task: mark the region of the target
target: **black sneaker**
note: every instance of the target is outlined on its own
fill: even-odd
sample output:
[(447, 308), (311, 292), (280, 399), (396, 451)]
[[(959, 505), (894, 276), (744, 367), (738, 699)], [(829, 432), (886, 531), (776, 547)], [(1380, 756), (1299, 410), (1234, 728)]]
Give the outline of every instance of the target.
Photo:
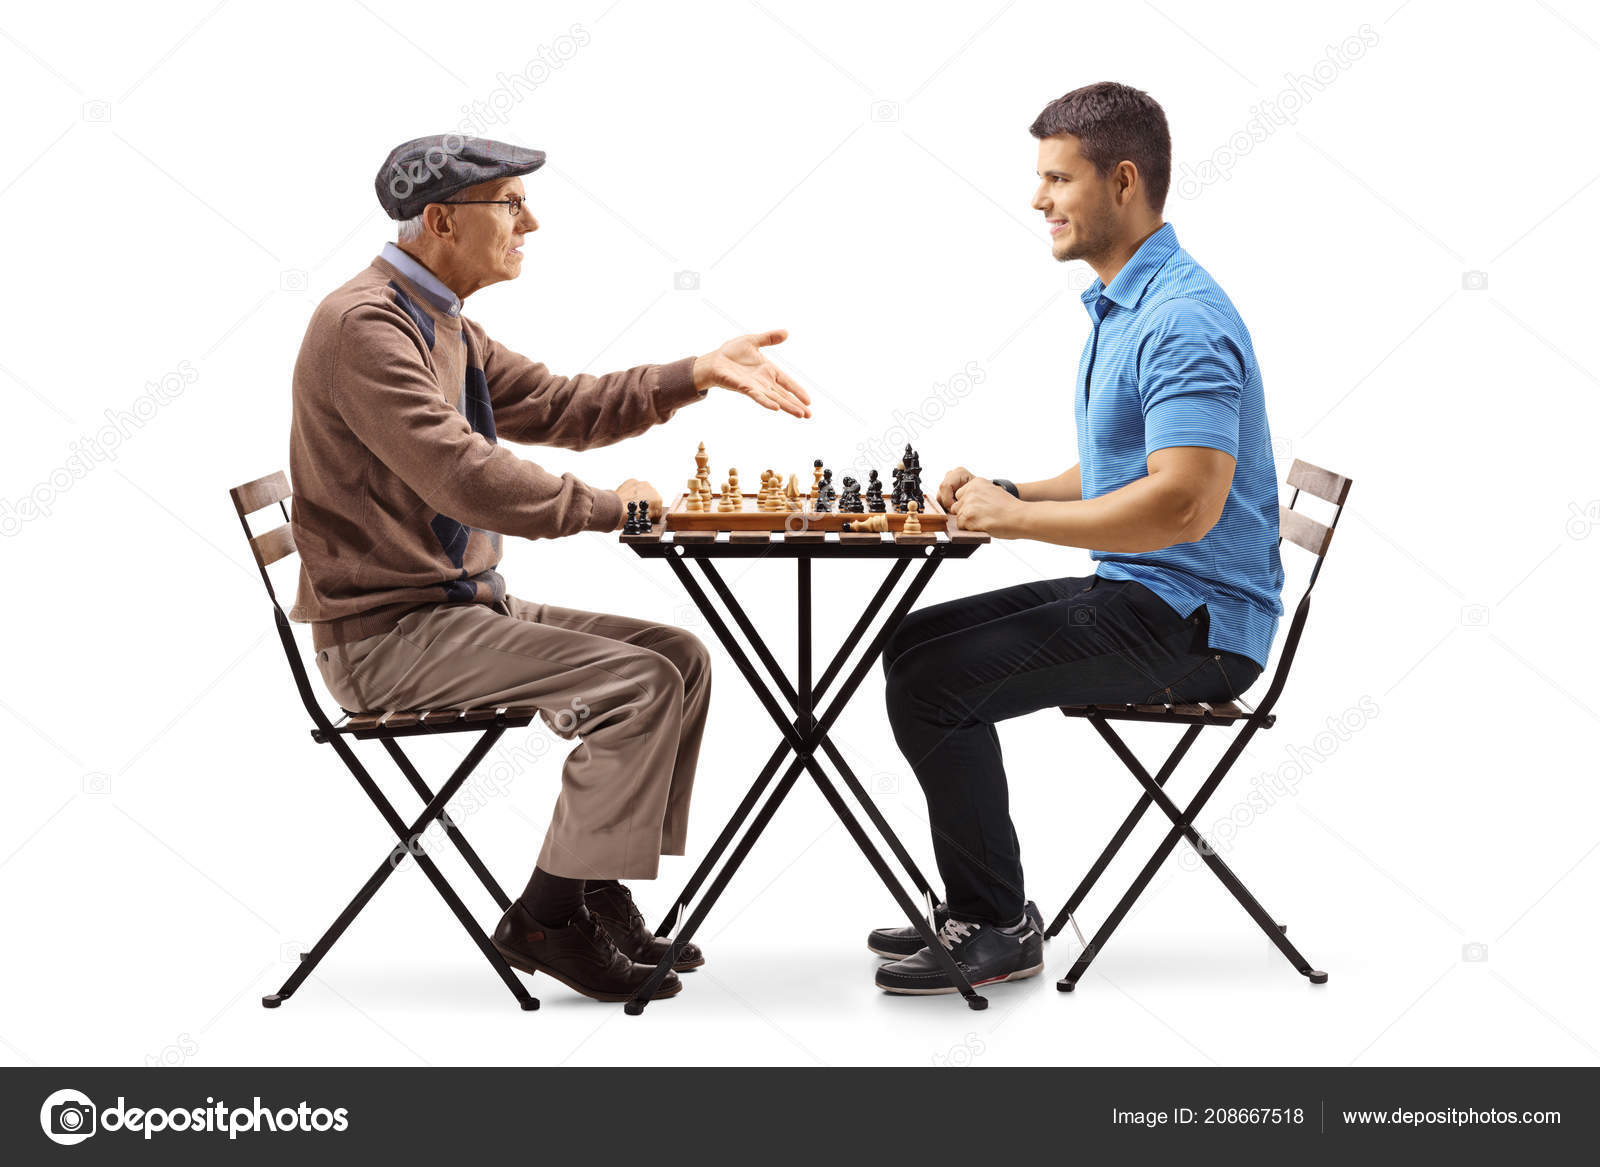
[[(914, 955), (924, 947), (924, 943), (917, 929), (908, 925), (900, 927), (876, 929), (869, 933), (868, 948), (875, 954), (887, 960), (899, 960)], [(1044, 927), (1041, 914), (1036, 904), (1030, 900), (1025, 905), (1024, 914), (1038, 932), (1043, 933)], [(942, 902), (935, 905), (934, 926), (935, 930), (943, 928), (949, 917), (947, 906)]]
[[(974, 988), (999, 982), (1024, 979), (1038, 974), (1044, 967), (1042, 952), (1043, 938), (1031, 920), (1027, 920), (1012, 934), (993, 926), (948, 919), (940, 931), (939, 939)], [(877, 987), (893, 994), (918, 995), (948, 994), (959, 990), (929, 949), (924, 948), (911, 957), (881, 966), (874, 977)]]

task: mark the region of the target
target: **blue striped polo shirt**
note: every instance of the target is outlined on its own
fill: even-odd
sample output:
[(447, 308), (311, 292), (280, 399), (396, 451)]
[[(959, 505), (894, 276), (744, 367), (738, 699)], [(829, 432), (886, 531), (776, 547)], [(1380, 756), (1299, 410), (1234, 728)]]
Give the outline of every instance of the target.
[(1280, 616), (1283, 573), (1278, 552), (1278, 491), (1261, 378), (1249, 335), (1234, 306), (1211, 276), (1178, 244), (1173, 227), (1166, 223), (1145, 241), (1107, 287), (1099, 278), (1081, 295), (1094, 327), (1080, 359), (1074, 406), (1084, 499), (1096, 498), (1146, 476), (1148, 455), (1165, 447), (1192, 446), (1220, 449), (1237, 459), (1233, 481), (1220, 519), (1202, 539), (1148, 553), (1090, 552), (1100, 577), (1139, 582), (1186, 618), (1204, 604), (1209, 614), (1209, 646), (1243, 655), (1265, 667)]

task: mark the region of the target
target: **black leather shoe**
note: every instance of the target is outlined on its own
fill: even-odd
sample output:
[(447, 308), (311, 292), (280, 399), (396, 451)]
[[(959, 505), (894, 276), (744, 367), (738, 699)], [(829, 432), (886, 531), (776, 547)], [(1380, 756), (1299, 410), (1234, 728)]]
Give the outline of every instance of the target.
[[(869, 933), (868, 948), (875, 954), (887, 960), (899, 960), (914, 955), (924, 947), (924, 943), (917, 929), (908, 925), (895, 928), (880, 928)], [(1036, 904), (1030, 900), (1025, 905), (1024, 914), (1038, 932), (1043, 933), (1044, 927), (1041, 914)], [(949, 917), (947, 906), (942, 902), (935, 905), (934, 929), (942, 929)]]
[[(670, 944), (667, 938), (655, 935), (648, 928), (627, 887), (619, 883), (614, 886), (596, 888), (585, 892), (585, 906), (599, 920), (621, 952), (631, 960), (654, 967), (664, 956)], [(681, 972), (696, 968), (706, 963), (702, 951), (691, 941), (681, 946), (672, 970)]]
[[(1024, 979), (1036, 975), (1043, 970), (1042, 936), (1030, 920), (1014, 934), (1008, 934), (991, 925), (969, 923), (949, 918), (940, 930), (939, 939), (974, 988), (998, 982)], [(881, 966), (874, 980), (879, 988), (894, 994), (919, 995), (948, 994), (959, 990), (929, 949), (924, 948), (909, 958)]]
[[(653, 967), (633, 962), (621, 953), (599, 922), (583, 907), (566, 927), (549, 927), (536, 920), (515, 900), (496, 928), (491, 942), (509, 964), (523, 971), (548, 975), (587, 997), (616, 1003), (629, 1000), (653, 973)], [(683, 987), (675, 974), (669, 972), (653, 997), (657, 999), (676, 995)]]

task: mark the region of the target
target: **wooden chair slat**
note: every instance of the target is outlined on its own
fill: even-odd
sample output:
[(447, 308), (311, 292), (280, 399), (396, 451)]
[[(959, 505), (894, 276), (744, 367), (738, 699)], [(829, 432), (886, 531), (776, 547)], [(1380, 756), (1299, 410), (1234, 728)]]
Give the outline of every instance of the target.
[(1326, 553), (1332, 534), (1331, 528), (1310, 518), (1303, 514), (1280, 505), (1280, 535), (1320, 557)]
[(265, 507), (292, 497), (289, 481), (283, 469), (232, 489), (230, 495), (240, 516), (245, 516)]
[(1353, 480), (1327, 470), (1296, 459), (1286, 479), (1289, 485), (1338, 506), (1343, 506)]
[(258, 564), (263, 567), (275, 562), (296, 551), (296, 546), (290, 524), (284, 524), (270, 531), (252, 538), (250, 543)]

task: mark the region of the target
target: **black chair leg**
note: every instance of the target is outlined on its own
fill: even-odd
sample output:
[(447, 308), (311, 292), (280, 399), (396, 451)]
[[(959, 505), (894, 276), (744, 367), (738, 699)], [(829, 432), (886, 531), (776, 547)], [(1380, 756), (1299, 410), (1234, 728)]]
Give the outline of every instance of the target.
[[(1121, 848), (1154, 800), (1145, 792), (1136, 804), (1066, 902), (1045, 933), (1045, 938), (1050, 939), (1057, 935), (1077, 910)], [(1199, 735), (1203, 726), (1197, 724), (1190, 727), (1170, 754), (1155, 778), (1156, 783), (1163, 786)]]
[[(511, 901), (476, 852), (467, 841), (447, 811), (441, 811), (439, 820), (451, 841), (488, 891), (502, 912), (510, 907)], [(391, 738), (383, 738), (382, 743), (415, 790), (425, 803), (433, 798), (431, 790), (395, 740)]]
[[(1237, 735), (1186, 808), (1180, 810), (1163, 789), (1174, 764), (1171, 758), (1158, 778), (1152, 778), (1119, 735), (1100, 717), (1091, 717), (1090, 722), (1146, 791), (1136, 812), (1140, 814), (1153, 801), (1173, 824), (1162, 843), (1057, 987), (1063, 992), (1071, 992), (1181, 837), (1194, 846), (1204, 862), (1291, 963), (1312, 984), (1327, 983), (1327, 973), (1314, 969), (1286, 937), (1286, 927), (1276, 922), (1192, 825), (1261, 723), (1252, 719)], [(1190, 735), (1197, 733), (1199, 725), (1190, 728)]]
[(336, 736), (330, 742), (396, 835), (397, 841), (383, 862), (314, 947), (304, 957), (278, 992), (262, 998), (263, 1007), (276, 1008), (296, 992), (408, 852), (413, 858), (525, 1011), (537, 1010), (539, 1002), (528, 993), (435, 864), (421, 849), (420, 838), (503, 733), (499, 728), (486, 731), (435, 796), (430, 799), (420, 816), (409, 825), (403, 821), (346, 743)]

